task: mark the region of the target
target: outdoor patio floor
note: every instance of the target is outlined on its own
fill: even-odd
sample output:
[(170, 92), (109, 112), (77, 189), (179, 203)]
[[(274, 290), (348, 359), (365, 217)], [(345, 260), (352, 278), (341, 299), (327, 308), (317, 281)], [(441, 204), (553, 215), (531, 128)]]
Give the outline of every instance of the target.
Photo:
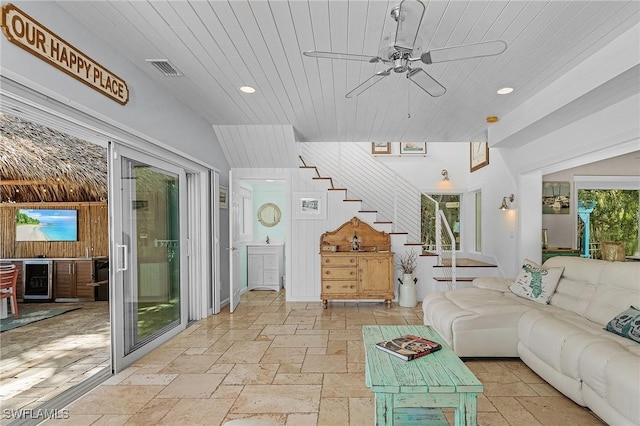
[[(2, 410), (33, 409), (67, 389), (90, 377), (110, 365), (110, 344), (109, 301), (101, 302), (71, 303), (37, 303), (19, 304), (19, 309), (25, 307), (30, 309), (40, 307), (44, 310), (53, 308), (76, 307), (81, 308), (57, 316), (32, 323), (0, 333), (0, 397)], [(4, 417), (1, 424), (6, 424)]]

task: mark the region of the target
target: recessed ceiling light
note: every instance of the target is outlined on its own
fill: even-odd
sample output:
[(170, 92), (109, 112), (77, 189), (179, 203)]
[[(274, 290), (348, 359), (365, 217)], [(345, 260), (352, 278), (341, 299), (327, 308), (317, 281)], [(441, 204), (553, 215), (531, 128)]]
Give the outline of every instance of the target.
[(239, 88), (242, 92), (250, 94), (255, 92), (256, 90), (255, 88), (248, 86), (243, 86)]
[(498, 90), (497, 93), (502, 95), (507, 94), (508, 94), (512, 93), (514, 89), (510, 87), (505, 87)]

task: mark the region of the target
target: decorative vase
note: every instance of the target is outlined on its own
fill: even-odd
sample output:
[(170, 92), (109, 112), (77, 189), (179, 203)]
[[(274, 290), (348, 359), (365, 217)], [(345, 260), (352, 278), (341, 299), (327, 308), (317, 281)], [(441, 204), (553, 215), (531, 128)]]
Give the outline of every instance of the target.
[(417, 284), (416, 286), (417, 279), (413, 278), (413, 274), (404, 274), (402, 281), (399, 287), (399, 305), (403, 307), (415, 307), (417, 304)]

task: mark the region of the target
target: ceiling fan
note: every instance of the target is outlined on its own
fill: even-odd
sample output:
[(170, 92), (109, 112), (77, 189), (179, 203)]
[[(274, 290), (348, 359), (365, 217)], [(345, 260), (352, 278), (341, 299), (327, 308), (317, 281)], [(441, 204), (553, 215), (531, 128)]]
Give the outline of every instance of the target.
[(363, 61), (373, 63), (383, 63), (389, 65), (387, 69), (376, 73), (347, 93), (345, 98), (351, 98), (359, 95), (384, 78), (390, 75), (392, 70), (396, 73), (406, 73), (406, 77), (431, 96), (436, 97), (441, 96), (446, 92), (446, 88), (421, 68), (412, 66), (413, 62), (420, 61), (427, 65), (437, 63), (488, 56), (498, 55), (506, 50), (507, 44), (500, 40), (482, 42), (448, 47), (422, 52), (421, 44), (418, 34), (425, 11), (425, 6), (422, 0), (402, 0), (399, 5), (391, 9), (391, 15), (397, 23), (396, 31), (389, 34), (382, 39), (379, 48), (378, 56), (371, 56), (356, 54), (316, 51), (304, 51), (304, 55), (309, 57), (348, 60)]

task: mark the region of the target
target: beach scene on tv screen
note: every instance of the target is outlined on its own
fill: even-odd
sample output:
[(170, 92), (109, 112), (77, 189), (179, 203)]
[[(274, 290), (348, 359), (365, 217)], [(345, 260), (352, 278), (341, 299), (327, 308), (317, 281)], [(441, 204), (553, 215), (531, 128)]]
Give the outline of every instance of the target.
[(77, 241), (77, 210), (57, 210), (35, 209), (19, 209), (17, 213), (16, 237), (16, 241)]

